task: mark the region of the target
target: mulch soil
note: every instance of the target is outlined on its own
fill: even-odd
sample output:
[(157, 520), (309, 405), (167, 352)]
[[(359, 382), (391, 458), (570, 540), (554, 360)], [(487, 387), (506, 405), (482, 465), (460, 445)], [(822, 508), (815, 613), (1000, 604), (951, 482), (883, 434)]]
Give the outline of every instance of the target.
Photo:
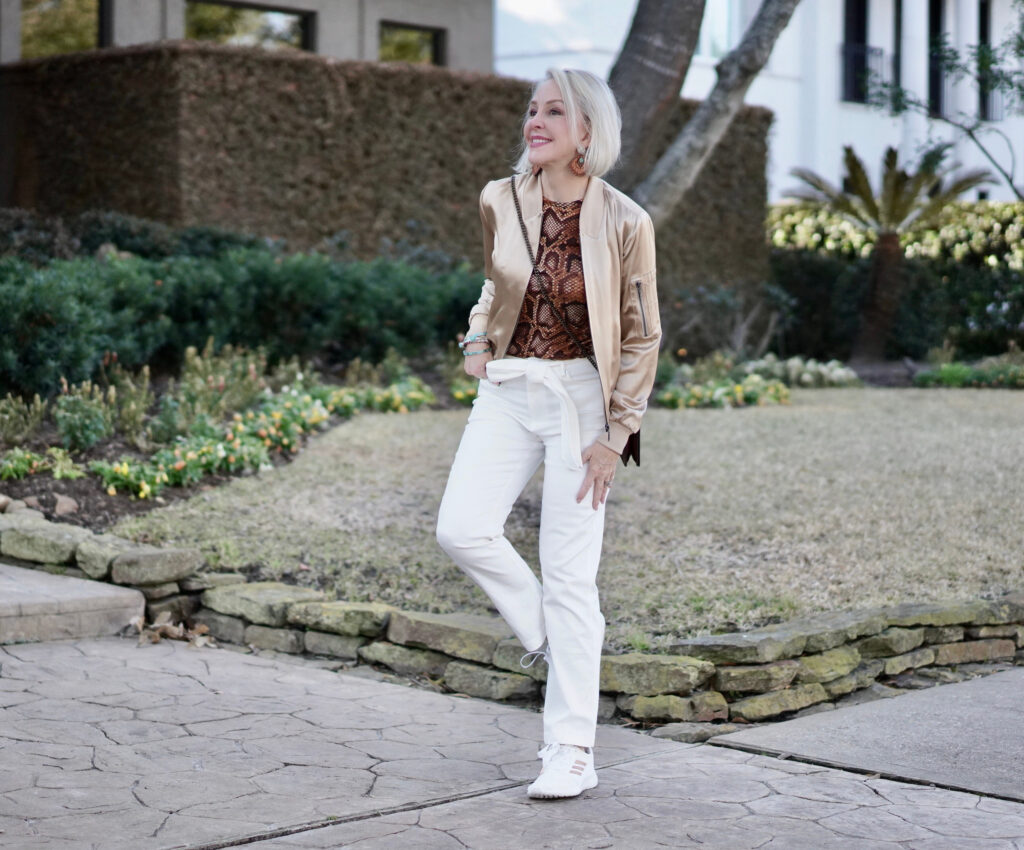
[[(48, 470), (19, 480), (0, 480), (0, 494), (15, 499), (28, 501), (29, 505), (42, 512), (47, 519), (81, 526), (98, 533), (111, 528), (122, 518), (147, 513), (155, 508), (190, 498), (199, 493), (209, 491), (245, 474), (204, 476), (200, 483), (186, 487), (166, 487), (154, 499), (140, 499), (122, 492), (110, 497), (99, 478), (91, 472), (81, 479), (55, 479)], [(73, 460), (85, 469), (94, 460), (114, 462), (124, 458), (147, 459), (148, 455), (119, 436), (102, 441), (86, 451), (73, 454)], [(451, 397), (440, 375), (433, 369), (418, 369), (413, 372), (424, 380), (436, 395), (438, 409), (450, 409), (459, 406)], [(49, 446), (61, 446), (60, 440), (53, 423), (46, 423), (23, 448), (43, 455)], [(58, 516), (55, 511), (58, 494), (69, 497), (79, 506), (74, 512)], [(295, 455), (276, 455), (271, 457), (271, 463), (276, 466), (289, 464)], [(153, 386), (158, 398), (166, 384), (166, 375), (154, 379)], [(324, 377), (328, 383), (340, 383), (341, 373), (330, 374), (325, 368)], [(0, 443), (0, 453), (9, 447)]]

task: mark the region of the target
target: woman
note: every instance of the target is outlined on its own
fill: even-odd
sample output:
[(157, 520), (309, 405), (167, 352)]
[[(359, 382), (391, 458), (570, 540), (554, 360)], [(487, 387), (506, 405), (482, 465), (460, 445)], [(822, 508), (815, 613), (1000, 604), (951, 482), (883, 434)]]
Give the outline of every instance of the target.
[[(601, 79), (585, 71), (551, 70), (534, 91), (523, 126), (523, 150), (513, 177), (490, 182), (480, 196), (486, 278), (463, 344), (467, 374), (480, 378), (479, 390), (455, 459), (440, 510), (437, 534), (440, 545), (491, 599), (528, 652), (522, 663), (542, 655), (549, 665), (544, 710), (543, 768), (528, 795), (543, 798), (573, 797), (598, 784), (593, 762), (604, 624), (596, 584), (606, 502), (618, 462), (630, 435), (638, 431), (655, 372), (661, 333), (656, 291), (654, 233), (650, 218), (639, 206), (599, 178), (614, 165), (620, 150), (621, 117), (611, 91)], [(539, 547), (542, 585), (502, 533), (513, 503), (543, 460), (545, 465)]]

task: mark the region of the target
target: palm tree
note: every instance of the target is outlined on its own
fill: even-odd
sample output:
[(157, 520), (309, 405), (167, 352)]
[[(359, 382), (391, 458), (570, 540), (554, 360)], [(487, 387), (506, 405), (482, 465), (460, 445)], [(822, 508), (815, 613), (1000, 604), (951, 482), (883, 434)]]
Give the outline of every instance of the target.
[(898, 152), (890, 146), (884, 154), (881, 193), (875, 196), (863, 164), (850, 146), (845, 146), (845, 192), (811, 171), (798, 168), (790, 172), (811, 188), (789, 192), (790, 197), (824, 207), (844, 217), (860, 228), (876, 234), (868, 292), (857, 337), (854, 342), (851, 360), (864, 362), (884, 360), (886, 341), (895, 319), (902, 293), (904, 253), (900, 237), (913, 237), (938, 223), (949, 205), (963, 192), (993, 180), (987, 170), (968, 171), (944, 184), (946, 176), (957, 168), (956, 164), (942, 166), (950, 144), (942, 144), (925, 151), (914, 173), (909, 174), (898, 166)]

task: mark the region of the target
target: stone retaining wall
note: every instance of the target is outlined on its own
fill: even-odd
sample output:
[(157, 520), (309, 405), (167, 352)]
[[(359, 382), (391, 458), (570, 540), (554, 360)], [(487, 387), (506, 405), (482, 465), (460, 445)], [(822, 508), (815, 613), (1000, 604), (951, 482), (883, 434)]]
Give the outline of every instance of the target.
[[(501, 619), (477, 615), (406, 612), (385, 604), (327, 601), (321, 591), (274, 582), (247, 583), (242, 574), (200, 572), (204, 560), (195, 549), (161, 549), (46, 521), (39, 513), (12, 502), (0, 517), (0, 554), (39, 568), (136, 587), (146, 595), (149, 620), (166, 611), (175, 619), (206, 625), (218, 640), (288, 653), (310, 653), (349, 662), (379, 664), (401, 675), (425, 675), (462, 694), (498, 700), (534, 700), (542, 695), (547, 670), (543, 660), (524, 670), (518, 662), (525, 651)], [(952, 680), (959, 665), (996, 661), (1024, 664), (1024, 591), (991, 601), (915, 604), (813, 616), (746, 632), (678, 640), (670, 654), (629, 654), (603, 657), (601, 671), (601, 719), (620, 715), (651, 723), (759, 722), (838, 700), (881, 684)]]

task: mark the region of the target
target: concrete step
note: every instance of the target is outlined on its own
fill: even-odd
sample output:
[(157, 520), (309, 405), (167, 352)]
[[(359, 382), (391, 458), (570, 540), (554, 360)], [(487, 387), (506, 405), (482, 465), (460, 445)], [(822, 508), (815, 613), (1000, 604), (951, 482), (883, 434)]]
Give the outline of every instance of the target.
[(145, 599), (140, 591), (99, 582), (46, 573), (0, 563), (0, 644), (8, 644), (74, 638), (114, 636), (135, 617), (144, 613)]

